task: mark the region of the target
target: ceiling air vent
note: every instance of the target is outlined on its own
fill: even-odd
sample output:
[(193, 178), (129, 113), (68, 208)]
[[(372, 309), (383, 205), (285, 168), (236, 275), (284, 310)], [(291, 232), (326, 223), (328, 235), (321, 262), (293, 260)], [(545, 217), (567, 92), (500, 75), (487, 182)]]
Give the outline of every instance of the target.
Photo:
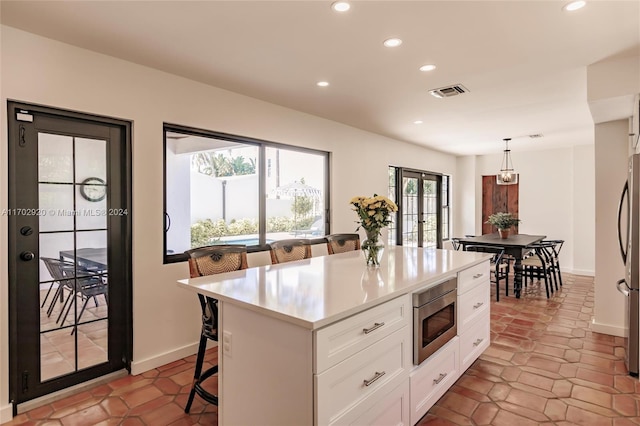
[(469, 90), (460, 84), (450, 86), (429, 90), (430, 94), (438, 98), (450, 97), (469, 92)]

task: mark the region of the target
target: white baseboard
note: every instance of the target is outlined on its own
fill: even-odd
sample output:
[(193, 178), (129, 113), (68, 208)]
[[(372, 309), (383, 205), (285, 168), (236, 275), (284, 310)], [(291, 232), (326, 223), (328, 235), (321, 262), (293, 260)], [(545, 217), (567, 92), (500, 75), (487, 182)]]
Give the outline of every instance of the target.
[[(196, 354), (198, 349), (198, 343), (187, 345), (171, 351), (167, 352), (138, 361), (133, 361), (131, 365), (131, 374), (134, 375), (140, 374), (153, 369), (173, 362), (185, 357)], [(217, 346), (216, 342), (210, 341), (208, 343), (208, 348)]]
[(13, 408), (12, 404), (6, 404), (8, 405), (4, 405), (0, 406), (0, 424), (11, 421), (13, 417)]
[(568, 269), (570, 270), (566, 270), (566, 272), (571, 274), (578, 275), (595, 277), (595, 271), (593, 270), (588, 270), (572, 269)]
[(625, 337), (626, 333), (626, 328), (609, 324), (598, 323), (593, 320), (591, 326), (591, 330), (595, 332), (621, 337)]

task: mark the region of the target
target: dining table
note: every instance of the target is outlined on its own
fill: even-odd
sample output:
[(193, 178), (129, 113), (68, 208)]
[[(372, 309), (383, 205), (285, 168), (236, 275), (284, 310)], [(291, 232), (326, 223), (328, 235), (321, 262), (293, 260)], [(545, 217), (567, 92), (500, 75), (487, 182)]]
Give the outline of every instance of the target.
[(59, 252), (60, 260), (68, 259), (85, 268), (96, 271), (108, 271), (107, 248), (105, 247), (99, 247), (97, 248), (79, 248), (75, 250), (63, 250)]
[(522, 287), (522, 270), (522, 260), (525, 254), (530, 250), (530, 246), (541, 241), (546, 238), (546, 235), (538, 235), (520, 234), (510, 235), (506, 238), (502, 238), (498, 233), (494, 233), (475, 236), (470, 236), (459, 239), (462, 251), (468, 246), (473, 245), (482, 245), (496, 247), (500, 247), (504, 249), (504, 253), (514, 258), (514, 291), (516, 298), (520, 298)]

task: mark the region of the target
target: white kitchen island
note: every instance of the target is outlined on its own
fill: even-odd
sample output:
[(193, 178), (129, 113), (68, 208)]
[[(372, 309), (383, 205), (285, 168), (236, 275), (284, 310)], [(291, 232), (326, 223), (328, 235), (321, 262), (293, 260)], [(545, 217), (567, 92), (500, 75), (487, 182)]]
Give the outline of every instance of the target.
[[(179, 281), (178, 286), (219, 300), (220, 341), (219, 346), (219, 425), (244, 425), (413, 424), (462, 372), (461, 363), (469, 364), (488, 346), (489, 264), (487, 254), (390, 246), (385, 248), (380, 268), (367, 268), (361, 251), (351, 252)], [(412, 350), (413, 335), (411, 294), (458, 275), (458, 324), (464, 323), (461, 316), (467, 304), (481, 308), (464, 315), (473, 315), (474, 335), (464, 338), (473, 344), (465, 353), (459, 324), (459, 335), (418, 367), (413, 365)], [(425, 375), (434, 365), (432, 358), (450, 370), (436, 373), (433, 386)], [(462, 292), (474, 288), (473, 299), (462, 300)]]

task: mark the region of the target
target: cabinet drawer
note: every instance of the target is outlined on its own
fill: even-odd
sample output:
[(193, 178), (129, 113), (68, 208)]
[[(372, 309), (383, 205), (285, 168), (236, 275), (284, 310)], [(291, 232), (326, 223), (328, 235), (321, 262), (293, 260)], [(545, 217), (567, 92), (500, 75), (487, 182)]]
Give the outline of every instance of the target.
[(457, 328), (459, 336), (476, 323), (478, 318), (488, 312), (490, 308), (490, 281), (485, 281), (465, 293), (458, 296)]
[(366, 347), (371, 345), (405, 326), (411, 326), (412, 310), (410, 295), (405, 295), (326, 327), (317, 331), (314, 335), (316, 350), (314, 354), (314, 372), (318, 374), (346, 359)]
[(459, 338), (456, 337), (435, 353), (416, 369), (411, 373), (410, 382), (411, 424), (416, 424), (448, 389), (449, 389), (458, 378), (460, 370), (459, 367)]
[(490, 325), (489, 312), (487, 312), (482, 316), (477, 318), (476, 323), (472, 325), (469, 329), (460, 335), (460, 348), (461, 372), (465, 371), (482, 353), (490, 345)]
[(378, 400), (367, 401), (358, 405), (350, 412), (340, 419), (340, 424), (357, 425), (396, 426), (410, 426), (410, 398), (409, 381), (407, 377), (401, 385), (391, 391)]
[(458, 277), (458, 294), (461, 294), (469, 290), (479, 284), (490, 279), (490, 264), (488, 259), (487, 261), (459, 272)]
[(350, 411), (365, 401), (379, 401), (384, 395), (407, 379), (411, 353), (410, 327), (405, 327), (386, 337), (362, 351), (322, 373), (315, 376), (315, 386), (317, 400), (316, 411), (316, 424), (323, 425), (343, 423), (343, 417), (349, 415)]

